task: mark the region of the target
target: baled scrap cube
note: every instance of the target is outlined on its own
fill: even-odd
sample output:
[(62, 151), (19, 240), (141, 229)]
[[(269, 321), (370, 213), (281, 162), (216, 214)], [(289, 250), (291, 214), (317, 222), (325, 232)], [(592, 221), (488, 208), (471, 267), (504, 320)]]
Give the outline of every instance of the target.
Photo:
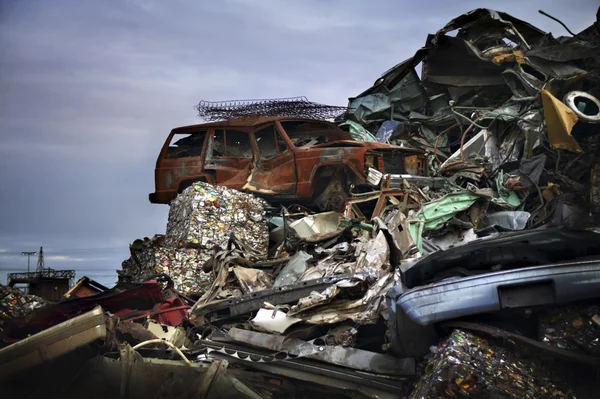
[(167, 244), (172, 247), (190, 247), (206, 249), (211, 249), (215, 246), (226, 247), (231, 232), (242, 242), (256, 250), (265, 253), (268, 249), (269, 234), (267, 221), (264, 217), (266, 202), (252, 195), (221, 186), (214, 186), (203, 182), (199, 182), (184, 190), (171, 204), (167, 229)]
[(540, 323), (540, 340), (553, 346), (559, 348), (566, 349), (594, 356), (600, 357), (600, 305), (574, 305), (570, 306), (558, 307), (546, 311), (542, 317)]
[(434, 350), (426, 366), (424, 375), (419, 380), (410, 396), (411, 399), (432, 398), (487, 398), (491, 397), (502, 398), (568, 398), (572, 397), (552, 381), (542, 367), (528, 360), (519, 358), (518, 354), (511, 350), (490, 343), (486, 340), (464, 331), (455, 330), (442, 345)]
[(48, 305), (48, 302), (40, 297), (25, 293), (18, 289), (6, 286), (0, 285), (0, 330), (5, 320), (12, 319), (21, 318), (26, 316), (38, 309)]
[(175, 289), (183, 293), (198, 293), (208, 288), (212, 280), (212, 274), (202, 272), (202, 267), (211, 255), (207, 250), (188, 248), (175, 248), (167, 246), (162, 236), (156, 236), (132, 250), (133, 254), (129, 259), (123, 262), (122, 269), (118, 271), (119, 281), (143, 282), (151, 279), (158, 274), (167, 274), (173, 280)]

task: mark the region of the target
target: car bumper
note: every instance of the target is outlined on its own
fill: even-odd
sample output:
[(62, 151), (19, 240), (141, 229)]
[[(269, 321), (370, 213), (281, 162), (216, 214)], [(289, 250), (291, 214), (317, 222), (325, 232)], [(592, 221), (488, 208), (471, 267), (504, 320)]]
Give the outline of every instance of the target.
[(600, 260), (558, 264), (531, 267), (462, 278), (450, 281), (444, 281), (413, 289), (397, 298), (397, 306), (413, 321), (422, 326), (466, 316), (522, 307), (561, 304), (588, 299), (600, 296)]

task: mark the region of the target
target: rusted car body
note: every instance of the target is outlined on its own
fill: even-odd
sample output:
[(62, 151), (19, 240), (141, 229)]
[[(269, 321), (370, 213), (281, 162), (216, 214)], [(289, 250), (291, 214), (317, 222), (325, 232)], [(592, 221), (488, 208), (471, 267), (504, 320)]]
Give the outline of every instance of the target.
[(374, 168), (385, 173), (427, 175), (427, 162), (421, 150), (378, 143), (354, 141), (350, 134), (332, 123), (322, 121), (292, 118), (266, 117), (254, 117), (175, 128), (171, 131), (158, 157), (155, 172), (155, 183), (156, 191), (149, 196), (150, 202), (168, 204), (176, 195), (195, 182), (202, 181), (239, 190), (251, 192), (274, 201), (318, 202), (324, 207), (334, 197), (347, 194), (350, 186), (366, 182), (368, 168)]

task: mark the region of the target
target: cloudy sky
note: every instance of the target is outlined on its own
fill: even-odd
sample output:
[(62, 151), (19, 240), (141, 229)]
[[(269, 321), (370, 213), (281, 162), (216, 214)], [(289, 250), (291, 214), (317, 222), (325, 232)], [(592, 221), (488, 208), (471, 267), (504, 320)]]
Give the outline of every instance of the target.
[(461, 13), (482, 6), (510, 13), (558, 36), (567, 34), (559, 24), (537, 13), (539, 8), (558, 17), (576, 32), (594, 22), (598, 0), (544, 1), (540, 0), (468, 1), (383, 1), (325, 0), (319, 1), (231, 0), (209, 1), (181, 0), (0, 0), (0, 283), (6, 283), (6, 272), (25, 271), (28, 263), (20, 251), (34, 251), (44, 245), (47, 266), (59, 269), (74, 268), (78, 278), (87, 275), (109, 285), (116, 283), (115, 270), (128, 255), (128, 244), (137, 238), (165, 232), (168, 207), (148, 203), (147, 196), (153, 189), (153, 171), (157, 154), (171, 127), (199, 123), (192, 105), (199, 101), (296, 96), (303, 95), (313, 101), (344, 106), (347, 98), (369, 87), (382, 72), (412, 55), (430, 34)]

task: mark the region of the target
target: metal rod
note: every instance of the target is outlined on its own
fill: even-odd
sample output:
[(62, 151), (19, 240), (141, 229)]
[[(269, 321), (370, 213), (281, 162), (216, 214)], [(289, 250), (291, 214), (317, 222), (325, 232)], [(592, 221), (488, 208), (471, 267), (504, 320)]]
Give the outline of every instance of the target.
[(33, 256), (37, 255), (38, 254), (34, 251), (31, 252), (25, 251), (21, 253), (23, 256), (27, 256), (28, 261), (27, 265), (27, 271), (29, 274), (30, 270), (30, 257)]
[(185, 363), (187, 365), (190, 367), (194, 368), (194, 366), (187, 358), (180, 349), (170, 342), (165, 340), (159, 339), (152, 339), (154, 340), (150, 340), (142, 342), (132, 347), (132, 350), (136, 350), (140, 348), (149, 344), (164, 344), (168, 346), (174, 350), (182, 359)]
[(576, 34), (569, 29), (563, 22), (556, 18), (552, 16), (541, 10), (539, 10), (539, 13), (557, 22), (561, 25), (573, 36), (577, 36), (577, 34)]

